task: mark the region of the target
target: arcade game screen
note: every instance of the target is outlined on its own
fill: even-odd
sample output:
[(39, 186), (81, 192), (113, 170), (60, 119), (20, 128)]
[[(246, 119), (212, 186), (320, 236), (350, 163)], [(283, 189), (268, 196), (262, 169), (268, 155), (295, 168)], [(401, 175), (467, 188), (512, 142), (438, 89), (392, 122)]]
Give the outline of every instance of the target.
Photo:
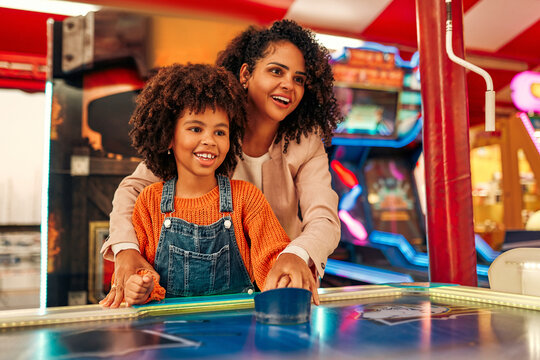
[(419, 251), (427, 251), (423, 248), (424, 242), (423, 229), (420, 228), (421, 221), (413, 177), (403, 160), (386, 158), (372, 158), (367, 161), (364, 171), (368, 194), (367, 198), (372, 214), (374, 228), (380, 231), (401, 234)]
[(394, 91), (365, 89), (350, 87), (345, 87), (335, 86), (334, 92), (340, 106), (341, 111), (344, 117), (344, 121), (339, 125), (336, 131), (336, 135), (341, 136), (351, 136), (358, 137), (363, 135), (372, 138), (378, 138), (391, 139), (397, 137), (396, 124), (397, 112), (399, 93)]

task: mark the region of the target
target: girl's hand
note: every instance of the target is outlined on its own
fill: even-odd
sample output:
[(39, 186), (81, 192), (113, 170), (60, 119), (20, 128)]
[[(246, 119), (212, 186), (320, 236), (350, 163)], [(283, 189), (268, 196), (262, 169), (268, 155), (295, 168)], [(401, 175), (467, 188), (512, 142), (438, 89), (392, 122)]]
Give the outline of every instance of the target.
[(131, 276), (126, 283), (125, 292), (125, 299), (128, 305), (141, 304), (145, 303), (154, 288), (154, 284), (152, 276), (147, 274), (143, 275), (138, 275), (136, 274)]
[(115, 272), (114, 281), (110, 291), (104, 299), (99, 302), (99, 304), (105, 307), (118, 308), (124, 299), (124, 289), (126, 285), (126, 281), (140, 270), (148, 270), (156, 279), (159, 283), (160, 276), (154, 269), (138, 251), (133, 249), (128, 249), (119, 252), (116, 256), (115, 261)]
[(316, 283), (313, 275), (306, 262), (296, 255), (289, 253), (283, 253), (277, 259), (267, 276), (263, 291), (270, 290), (269, 289), (290, 287), (303, 288), (312, 292), (313, 301), (315, 305), (319, 305), (319, 300)]

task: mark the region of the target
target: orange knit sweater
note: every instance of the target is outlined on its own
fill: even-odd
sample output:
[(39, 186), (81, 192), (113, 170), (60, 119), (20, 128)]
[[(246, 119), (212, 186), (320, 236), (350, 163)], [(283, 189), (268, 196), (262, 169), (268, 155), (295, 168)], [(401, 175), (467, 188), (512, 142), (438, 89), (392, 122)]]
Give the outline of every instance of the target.
[[(255, 280), (261, 289), (264, 287), (266, 277), (277, 257), (290, 241), (261, 191), (250, 183), (238, 180), (231, 180), (231, 185), (234, 211), (231, 215), (239, 251), (251, 280)], [(161, 195), (163, 188), (163, 182), (152, 184), (144, 189), (137, 199), (132, 219), (139, 243), (141, 253), (153, 267), (161, 230), (165, 215), (160, 212)], [(188, 199), (175, 197), (175, 211), (170, 215), (198, 225), (210, 225), (223, 217), (219, 210), (219, 190), (217, 186), (202, 197)], [(163, 299), (165, 291), (155, 282), (155, 288), (147, 301)], [(247, 238), (249, 238), (252, 245), (248, 246)]]

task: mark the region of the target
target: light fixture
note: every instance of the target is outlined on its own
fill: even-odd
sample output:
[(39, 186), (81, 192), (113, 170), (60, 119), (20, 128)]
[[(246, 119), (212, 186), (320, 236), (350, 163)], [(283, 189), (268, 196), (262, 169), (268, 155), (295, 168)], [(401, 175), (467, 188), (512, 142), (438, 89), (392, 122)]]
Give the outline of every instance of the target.
[(102, 7), (93, 5), (68, 1), (48, 0), (0, 0), (0, 7), (7, 8), (29, 11), (62, 15), (73, 16), (86, 15), (88, 12), (97, 11)]
[(344, 47), (352, 48), (356, 48), (361, 47), (364, 43), (364, 41), (357, 39), (346, 37), (315, 33), (315, 37), (318, 42), (325, 47), (331, 51), (341, 51)]

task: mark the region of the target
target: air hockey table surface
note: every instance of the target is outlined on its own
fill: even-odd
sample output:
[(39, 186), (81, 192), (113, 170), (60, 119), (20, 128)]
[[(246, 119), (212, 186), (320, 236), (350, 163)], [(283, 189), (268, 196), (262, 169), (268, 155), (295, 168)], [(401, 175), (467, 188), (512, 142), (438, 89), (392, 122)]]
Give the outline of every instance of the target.
[(165, 302), (130, 308), (102, 309), (97, 305), (46, 309), (45, 314), (40, 314), (38, 309), (6, 311), (0, 312), (0, 359), (89, 359), (110, 358), (133, 359), (169, 359), (173, 358), (204, 359), (403, 359), (441, 358), (448, 359), (481, 359), (540, 358), (540, 298), (492, 291), (487, 289), (449, 285), (424, 283), (420, 284), (375, 285), (320, 289), (321, 306), (312, 306), (310, 322), (298, 325), (265, 325), (256, 322), (253, 307), (253, 295), (241, 294), (195, 298), (169, 299)]

